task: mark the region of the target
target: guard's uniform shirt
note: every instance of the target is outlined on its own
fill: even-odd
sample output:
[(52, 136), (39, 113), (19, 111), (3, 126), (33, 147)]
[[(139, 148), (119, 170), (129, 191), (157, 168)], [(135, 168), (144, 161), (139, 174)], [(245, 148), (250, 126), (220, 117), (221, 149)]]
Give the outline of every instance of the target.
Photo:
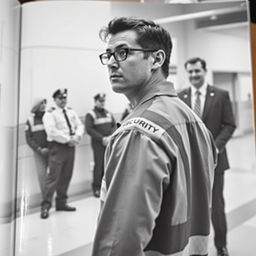
[(105, 173), (102, 185), (101, 198), (103, 202), (93, 247), (93, 256), (162, 256), (208, 255), (208, 239), (210, 230), (211, 200), (211, 194), (214, 170), (216, 163), (216, 150), (212, 137), (200, 119), (177, 97), (172, 84), (167, 81), (162, 84), (158, 84), (146, 94), (131, 114), (114, 133), (107, 147), (105, 158)]
[(114, 129), (116, 124), (115, 120), (113, 116), (110, 112), (105, 109), (102, 109), (95, 107), (92, 111), (88, 112), (86, 116), (86, 127), (87, 133), (91, 136), (92, 142), (97, 144), (98, 143), (102, 144), (102, 139), (103, 137), (111, 135)]
[[(70, 134), (70, 129), (63, 113), (63, 109), (56, 106), (56, 107), (51, 109), (47, 112), (45, 114), (43, 118), (43, 122), (47, 133), (47, 139), (49, 142), (53, 141), (64, 144), (70, 141), (71, 135)], [(77, 114), (73, 109), (67, 107), (65, 108), (67, 116), (70, 122), (73, 135), (72, 136), (75, 137), (75, 136), (82, 137), (84, 130), (83, 124), (82, 123)]]
[(38, 151), (41, 148), (46, 148), (47, 146), (47, 141), (46, 134), (42, 119), (44, 112), (37, 112), (32, 114), (27, 118), (25, 129), (26, 140), (28, 144), (34, 151)]

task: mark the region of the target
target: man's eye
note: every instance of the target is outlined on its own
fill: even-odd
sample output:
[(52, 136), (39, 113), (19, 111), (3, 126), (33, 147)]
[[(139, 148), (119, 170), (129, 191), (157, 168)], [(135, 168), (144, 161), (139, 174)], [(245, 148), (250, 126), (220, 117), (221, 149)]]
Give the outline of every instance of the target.
[(126, 50), (122, 49), (121, 49), (117, 52), (120, 57), (122, 57), (126, 56)]

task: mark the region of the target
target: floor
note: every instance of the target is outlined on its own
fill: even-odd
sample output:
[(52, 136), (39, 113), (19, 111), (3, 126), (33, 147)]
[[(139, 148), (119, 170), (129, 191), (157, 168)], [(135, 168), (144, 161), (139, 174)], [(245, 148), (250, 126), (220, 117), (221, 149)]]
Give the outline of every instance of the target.
[[(91, 249), (99, 208), (99, 200), (89, 195), (87, 195), (82, 198), (77, 199), (70, 204), (77, 207), (77, 211), (69, 213), (65, 212), (57, 212), (53, 210), (50, 213), (50, 218), (42, 221), (39, 217), (39, 212), (34, 213), (17, 219), (16, 226), (16, 240), (15, 253), (11, 253), (12, 256), (90, 256)], [(255, 149), (254, 145), (255, 139), (251, 133), (242, 137), (234, 138), (228, 143), (228, 152), (232, 169), (225, 173), (225, 186), (226, 208), (229, 231), (228, 234), (228, 247), (230, 252), (230, 256), (256, 256), (256, 172)], [(0, 243), (0, 255), (8, 255), (6, 251), (10, 250), (7, 243)], [(11, 224), (0, 224), (0, 233), (4, 233)], [(216, 253), (211, 239), (209, 256), (214, 256)], [(2, 237), (0, 235), (0, 241), (4, 241)], [(7, 237), (12, 235), (7, 232)]]

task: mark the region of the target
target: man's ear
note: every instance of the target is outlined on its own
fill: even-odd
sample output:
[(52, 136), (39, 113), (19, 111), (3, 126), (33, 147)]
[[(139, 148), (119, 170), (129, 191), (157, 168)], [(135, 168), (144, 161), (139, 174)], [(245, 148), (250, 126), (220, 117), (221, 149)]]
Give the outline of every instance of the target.
[(161, 49), (153, 53), (153, 56), (154, 60), (152, 66), (152, 70), (156, 70), (160, 68), (161, 68), (161, 67), (163, 64), (166, 58), (166, 56), (165, 52)]

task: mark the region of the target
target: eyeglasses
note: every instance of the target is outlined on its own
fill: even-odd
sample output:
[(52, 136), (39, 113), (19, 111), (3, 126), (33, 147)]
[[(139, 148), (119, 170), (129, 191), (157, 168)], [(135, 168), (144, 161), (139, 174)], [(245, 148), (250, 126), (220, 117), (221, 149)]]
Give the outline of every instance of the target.
[(127, 59), (128, 54), (132, 51), (152, 52), (156, 51), (157, 50), (150, 49), (146, 49), (128, 48), (119, 48), (121, 49), (117, 49), (113, 52), (108, 51), (99, 55), (100, 60), (103, 65), (106, 65), (110, 59), (113, 54), (114, 58), (117, 62), (121, 62)]
[(65, 96), (61, 96), (57, 97), (59, 100), (66, 100), (68, 98)]

